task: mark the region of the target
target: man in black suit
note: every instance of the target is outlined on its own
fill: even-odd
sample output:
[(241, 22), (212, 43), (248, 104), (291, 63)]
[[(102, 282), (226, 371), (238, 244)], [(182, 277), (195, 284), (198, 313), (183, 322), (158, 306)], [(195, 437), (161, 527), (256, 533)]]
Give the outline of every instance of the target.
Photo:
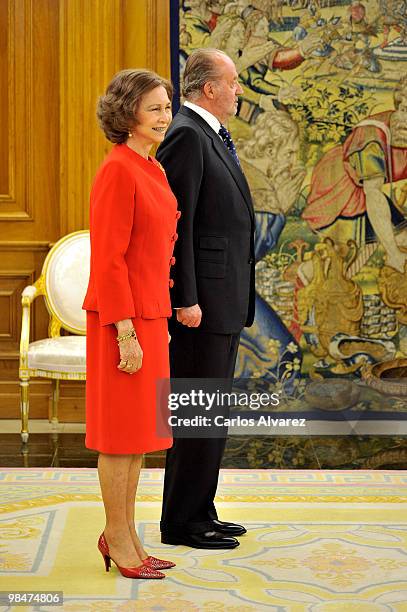
[[(172, 291), (172, 302), (177, 314), (170, 322), (170, 361), (172, 378), (224, 378), (232, 382), (241, 329), (252, 324), (254, 316), (254, 212), (248, 185), (241, 168), (233, 142), (224, 124), (237, 112), (238, 95), (242, 93), (234, 63), (226, 54), (215, 49), (197, 49), (187, 60), (183, 77), (183, 94), (185, 102), (174, 119), (157, 153), (157, 159), (162, 163), (181, 212), (179, 235), (175, 250), (174, 287)], [(175, 439), (173, 446), (167, 453), (161, 525), (162, 543), (181, 544), (198, 548), (233, 548), (240, 543), (234, 536), (246, 533), (244, 526), (219, 521), (214, 503), (219, 471), (226, 440), (224, 436), (214, 439)]]

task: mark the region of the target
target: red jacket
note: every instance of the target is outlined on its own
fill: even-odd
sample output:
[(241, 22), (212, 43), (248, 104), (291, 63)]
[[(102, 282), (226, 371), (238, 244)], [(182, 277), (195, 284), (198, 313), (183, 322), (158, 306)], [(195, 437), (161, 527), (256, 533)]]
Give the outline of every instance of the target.
[(85, 310), (98, 311), (101, 325), (107, 325), (125, 319), (137, 317), (152, 319), (172, 316), (169, 289), (172, 284), (170, 277), (170, 267), (176, 262), (172, 256), (175, 242), (177, 238), (176, 227), (180, 214), (177, 210), (177, 201), (169, 186), (164, 172), (158, 162), (150, 157), (148, 161), (124, 144), (114, 146), (97, 172), (91, 192), (90, 209), (91, 264), (89, 285), (83, 306)]

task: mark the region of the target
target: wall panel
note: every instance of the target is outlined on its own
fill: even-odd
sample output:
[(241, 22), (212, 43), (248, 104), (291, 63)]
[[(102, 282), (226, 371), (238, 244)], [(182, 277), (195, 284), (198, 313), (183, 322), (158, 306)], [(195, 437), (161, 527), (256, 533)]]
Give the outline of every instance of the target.
[(9, 115), (10, 95), (8, 83), (9, 83), (9, 63), (8, 56), (10, 47), (10, 43), (8, 39), (8, 18), (9, 2), (0, 2), (0, 90), (2, 93), (0, 100), (0, 138), (4, 145), (0, 149), (0, 202), (4, 201), (3, 199), (9, 190), (9, 167), (8, 162), (9, 140)]
[(122, 5), (121, 1), (103, 0), (65, 0), (60, 2), (60, 126), (61, 130), (60, 149), (61, 170), (60, 225), (61, 235), (88, 226), (88, 199), (92, 178), (101, 160), (108, 151), (109, 147), (102, 134), (96, 127), (95, 113), (97, 97), (102, 93), (109, 79), (121, 67), (121, 31)]
[(26, 271), (22, 270), (11, 270), (4, 272), (0, 272), (0, 309), (3, 315), (0, 321), (0, 338), (2, 342), (3, 354), (8, 352), (10, 356), (14, 356), (18, 353), (19, 337), (19, 316), (21, 312), (20, 304), (20, 300), (21, 293), (25, 286), (33, 283), (34, 274), (33, 270)]
[[(169, 42), (169, 2), (160, 0), (20, 0), (0, 0), (0, 166), (0, 418), (19, 417), (18, 354), (21, 320), (20, 294), (25, 285), (33, 282), (39, 275), (46, 255), (51, 245), (66, 233), (87, 227), (89, 192), (93, 175), (110, 146), (97, 126), (95, 116), (96, 101), (115, 72), (122, 68), (143, 67), (154, 69), (164, 76), (170, 75)], [(79, 421), (84, 419), (84, 384), (64, 382), (61, 386), (60, 420)], [(30, 407), (30, 417), (47, 418), (50, 387), (49, 382), (40, 380), (32, 383)], [(41, 296), (33, 303), (31, 339), (40, 339), (47, 335), (48, 314)]]
[(148, 0), (137, 2), (133, 0), (123, 0), (123, 62), (125, 67), (139, 68), (144, 67), (156, 71), (161, 75), (170, 78), (170, 51), (169, 42), (170, 30), (169, 1), (157, 0)]

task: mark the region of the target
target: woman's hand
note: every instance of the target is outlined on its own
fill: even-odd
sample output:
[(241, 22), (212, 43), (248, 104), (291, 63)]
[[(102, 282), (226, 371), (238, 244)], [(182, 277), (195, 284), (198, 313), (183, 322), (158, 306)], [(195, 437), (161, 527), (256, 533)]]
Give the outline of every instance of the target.
[(139, 370), (142, 367), (143, 353), (142, 349), (137, 338), (130, 338), (123, 341), (119, 342), (120, 362), (117, 367), (120, 370), (127, 373), (132, 374)]
[[(120, 356), (120, 364), (116, 367), (120, 370), (127, 373), (132, 374), (139, 370), (142, 366), (143, 352), (138, 340), (137, 337), (131, 337), (118, 341)], [(115, 323), (118, 332), (118, 336), (124, 335), (131, 331), (135, 335), (133, 324), (129, 318)]]

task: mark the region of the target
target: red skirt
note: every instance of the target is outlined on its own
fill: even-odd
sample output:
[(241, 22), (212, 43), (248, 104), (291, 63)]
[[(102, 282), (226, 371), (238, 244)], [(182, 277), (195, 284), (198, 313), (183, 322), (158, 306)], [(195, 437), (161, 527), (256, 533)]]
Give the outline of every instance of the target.
[(116, 339), (117, 333), (115, 325), (101, 326), (97, 312), (87, 311), (87, 372), (86, 395), (86, 447), (107, 454), (140, 454), (168, 448), (172, 446), (172, 438), (167, 427), (157, 435), (157, 412), (156, 385), (158, 379), (169, 379), (168, 323), (166, 318), (148, 319), (137, 318), (132, 320), (143, 352), (143, 361), (141, 369), (132, 375), (122, 372), (117, 368), (120, 358)]

